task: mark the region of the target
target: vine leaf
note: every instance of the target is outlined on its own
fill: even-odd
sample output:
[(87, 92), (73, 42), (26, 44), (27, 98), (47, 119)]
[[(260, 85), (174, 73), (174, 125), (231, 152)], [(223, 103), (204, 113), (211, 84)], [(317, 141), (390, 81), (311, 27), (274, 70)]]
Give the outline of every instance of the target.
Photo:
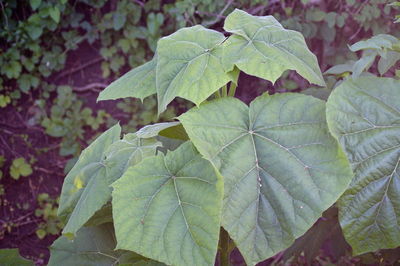
[(222, 98), (193, 109), (179, 117), (191, 140), (203, 156), (214, 164), (224, 178), (224, 197), (222, 217), (222, 224), (235, 242), (248, 265), (253, 265), (270, 257), (291, 245), (295, 239), (305, 233), (321, 215), (323, 211), (332, 205), (345, 190), (352, 176), (350, 165), (335, 139), (329, 135), (325, 118), (325, 103), (310, 96), (286, 93), (271, 96), (266, 94), (255, 99), (249, 107), (236, 98)]
[(158, 113), (163, 112), (168, 104), (177, 96), (187, 99), (198, 105), (205, 100), (222, 86), (229, 82), (234, 75), (225, 73), (221, 63), (222, 49), (220, 45), (225, 39), (224, 35), (216, 31), (207, 29), (202, 26), (198, 25), (196, 26), (181, 29), (174, 33), (159, 40), (157, 48), (157, 72), (156, 79), (158, 103)]
[(382, 249), (394, 248), (400, 245), (400, 225), (399, 221), (400, 213), (400, 117), (400, 81), (388, 78), (366, 77), (361, 77), (356, 80), (346, 80), (334, 90), (327, 102), (327, 118), (330, 131), (339, 141), (346, 153), (351, 163), (355, 176), (347, 190), (339, 201), (339, 218), (346, 239), (352, 247), (355, 255)]
[(73, 238), (77, 231), (98, 211), (111, 199), (111, 189), (110, 185), (122, 175), (128, 166), (138, 163), (144, 157), (155, 155), (156, 148), (162, 144), (154, 139), (144, 139), (138, 138), (133, 134), (128, 134), (120, 141), (120, 127), (118, 124), (105, 132), (86, 149), (82, 153), (78, 161), (68, 174), (63, 185), (58, 215), (62, 217), (67, 218), (68, 222), (63, 230), (63, 234), (69, 237)]
[(232, 70), (235, 65), (241, 70), (248, 74), (274, 82), (287, 70), (294, 70), (310, 82), (322, 86), (326, 86), (319, 67), (316, 56), (308, 49), (306, 43), (302, 34), (296, 31), (284, 29), (274, 17), (270, 16), (253, 16), (241, 10), (235, 9), (232, 13), (228, 15), (225, 21), (224, 28), (227, 32), (234, 33), (224, 43), (224, 52), (223, 61), (225, 69), (228, 71)]
[(132, 97), (139, 98), (143, 101), (146, 97), (156, 93), (156, 73), (155, 71), (157, 62), (156, 55), (152, 60), (138, 67), (133, 69), (112, 83), (102, 91), (100, 93), (96, 101), (108, 100), (112, 100), (121, 98)]
[(114, 230), (111, 222), (94, 227), (84, 227), (79, 230), (76, 238), (72, 241), (66, 237), (62, 236), (56, 240), (50, 248), (51, 254), (48, 266), (57, 265), (83, 265), (104, 266), (125, 264), (132, 265), (149, 265), (160, 266), (164, 264), (149, 260), (139, 255), (132, 252), (120, 250), (115, 250), (116, 244)]
[(186, 142), (175, 151), (149, 158), (134, 166), (129, 168), (123, 176), (112, 185), (114, 189), (112, 195), (113, 215), (117, 240), (117, 248), (133, 251), (147, 257), (171, 265), (214, 265), (219, 235), (223, 188), (221, 178), (216, 175), (215, 170), (210, 163), (201, 156), (190, 142)]

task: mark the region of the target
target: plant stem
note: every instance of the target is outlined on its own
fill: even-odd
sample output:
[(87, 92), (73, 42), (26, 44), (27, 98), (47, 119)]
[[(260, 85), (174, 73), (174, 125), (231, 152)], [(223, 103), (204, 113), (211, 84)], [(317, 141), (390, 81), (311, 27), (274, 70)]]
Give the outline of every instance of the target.
[(222, 88), (221, 92), (222, 96), (223, 97), (227, 97), (228, 95), (227, 89), (227, 85), (224, 85)]
[(230, 85), (229, 92), (228, 96), (234, 97), (235, 95), (236, 90), (237, 86), (237, 84), (233, 82), (231, 82)]
[(229, 241), (230, 239), (228, 234), (221, 226), (220, 235), (220, 256), (219, 254), (220, 262), (220, 266), (229, 266), (230, 264), (230, 258)]

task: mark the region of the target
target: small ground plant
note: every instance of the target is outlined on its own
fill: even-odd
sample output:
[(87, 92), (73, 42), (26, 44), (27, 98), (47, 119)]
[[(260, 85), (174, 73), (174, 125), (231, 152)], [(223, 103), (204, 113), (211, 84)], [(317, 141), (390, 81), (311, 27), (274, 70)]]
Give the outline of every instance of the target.
[[(400, 123), (400, 82), (396, 79), (361, 75), (344, 80), (333, 92), (327, 102), (303, 94), (287, 93), (259, 96), (248, 105), (234, 97), (240, 71), (274, 82), (287, 70), (294, 70), (312, 84), (326, 86), (316, 58), (309, 50), (302, 35), (295, 31), (284, 29), (273, 16), (256, 17), (236, 9), (225, 20), (224, 29), (230, 36), (198, 26), (181, 29), (158, 41), (154, 58), (149, 62), (130, 71), (101, 92), (98, 101), (128, 97), (143, 98), (157, 94), (159, 115), (175, 97), (181, 97), (197, 105), (178, 117), (177, 121), (150, 125), (120, 138), (121, 130), (119, 123), (103, 133), (85, 150), (65, 179), (60, 200), (59, 215), (66, 223), (62, 236), (52, 246), (50, 265), (99, 265), (147, 263), (153, 265), (215, 265), (217, 254), (220, 265), (230, 265), (230, 253), (236, 246), (248, 265), (254, 265), (287, 248), (313, 225), (323, 212), (338, 201), (342, 229), (355, 254), (400, 246), (400, 227), (397, 219), (400, 215), (399, 181)], [(389, 51), (398, 52), (399, 40), (391, 39)]]

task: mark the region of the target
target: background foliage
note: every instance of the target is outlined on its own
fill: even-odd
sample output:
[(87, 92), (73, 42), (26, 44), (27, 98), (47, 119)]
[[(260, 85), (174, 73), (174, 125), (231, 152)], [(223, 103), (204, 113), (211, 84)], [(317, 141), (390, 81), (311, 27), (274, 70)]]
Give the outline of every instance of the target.
[[(48, 256), (47, 247), (63, 227), (56, 217), (57, 199), (64, 175), (76, 161), (77, 156), (103, 129), (120, 120), (125, 132), (132, 131), (144, 125), (158, 121), (156, 99), (152, 96), (143, 103), (125, 98), (117, 103), (95, 103), (97, 92), (126, 71), (151, 59), (158, 39), (173, 32), (182, 27), (200, 24), (210, 28), (221, 30), (223, 18), (235, 8), (240, 8), (254, 15), (274, 15), (285, 27), (302, 32), (313, 53), (317, 55), (322, 71), (338, 65), (343, 67), (339, 70), (326, 72), (325, 79), (329, 88), (317, 92), (295, 73), (288, 72), (273, 86), (270, 82), (256, 80), (244, 75), (240, 77), (238, 94), (241, 99), (247, 102), (264, 91), (277, 92), (295, 91), (313, 95), (325, 99), (335, 84), (345, 75), (354, 74), (354, 62), (369, 55), (368, 66), (372, 72), (381, 73), (377, 57), (357, 49), (349, 50), (348, 45), (377, 34), (386, 33), (400, 37), (399, 24), (393, 23), (400, 12), (399, 3), (385, 0), (329, 0), (325, 1), (313, 0), (252, 1), (248, 0), (206, 1), (194, 0), (170, 1), (58, 0), (0, 1), (0, 74), (0, 164), (1, 168), (0, 201), (2, 212), (0, 228), (1, 248), (18, 247), (24, 256), (34, 259), (39, 264), (47, 262)], [(394, 259), (390, 252), (382, 252), (352, 259), (347, 250), (340, 251), (325, 247), (337, 237), (333, 234), (328, 240), (321, 236), (317, 239), (324, 248), (315, 250), (293, 250), (290, 257), (287, 252), (279, 259), (304, 261), (315, 260), (323, 261), (372, 262)], [(186, 101), (176, 99), (159, 120), (169, 120), (191, 105)], [(335, 213), (328, 218), (318, 222), (314, 231), (335, 219)], [(400, 76), (393, 67), (384, 76)]]

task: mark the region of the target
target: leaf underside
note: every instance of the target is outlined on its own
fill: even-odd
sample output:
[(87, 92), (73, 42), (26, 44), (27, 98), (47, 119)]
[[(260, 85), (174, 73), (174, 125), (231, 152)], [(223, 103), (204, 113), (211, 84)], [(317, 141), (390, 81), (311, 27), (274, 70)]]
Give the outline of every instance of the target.
[(248, 265), (253, 265), (270, 257), (291, 245), (295, 239), (308, 230), (323, 212), (337, 200), (349, 183), (352, 176), (349, 164), (335, 139), (331, 137), (327, 129), (324, 102), (309, 96), (297, 94), (281, 94), (270, 96), (266, 94), (255, 99), (249, 107), (237, 99), (225, 98), (214, 101), (193, 109), (179, 117), (190, 138), (201, 154), (218, 168), (224, 179), (224, 198), (222, 224), (236, 244)]
[(213, 265), (215, 260), (219, 234), (222, 199), (222, 183), (211, 164), (198, 153), (189, 141), (179, 147), (176, 151), (146, 159), (134, 167), (130, 167), (122, 177), (113, 184), (113, 215), (118, 244), (117, 248), (131, 250), (144, 256), (172, 265)]
[(104, 133), (87, 148), (83, 152), (76, 164), (67, 176), (64, 182), (61, 196), (59, 212), (60, 216), (69, 217), (62, 234), (73, 237), (79, 229), (109, 201), (111, 200), (111, 189), (110, 185), (124, 173), (128, 166), (136, 164), (145, 157), (155, 155), (157, 147), (161, 144), (153, 138), (145, 139), (137, 138), (135, 134), (128, 134), (120, 141), (120, 126), (116, 125)]
[(352, 166), (355, 176), (347, 190), (340, 200), (339, 217), (346, 239), (352, 247), (355, 255), (386, 248), (394, 248), (400, 245), (400, 165), (400, 81), (388, 78), (361, 77), (355, 80), (347, 80), (334, 90), (327, 102), (327, 118), (330, 130), (343, 147)]
[(294, 70), (310, 82), (322, 86), (326, 86), (320, 70), (316, 56), (309, 50), (302, 34), (298, 32), (284, 29), (280, 23), (272, 16), (253, 16), (241, 10), (237, 9), (228, 16), (225, 21), (224, 28), (227, 32), (234, 33), (224, 43), (224, 50), (223, 62), (226, 70), (231, 70), (235, 65), (241, 70), (249, 74), (274, 82), (287, 70)]

